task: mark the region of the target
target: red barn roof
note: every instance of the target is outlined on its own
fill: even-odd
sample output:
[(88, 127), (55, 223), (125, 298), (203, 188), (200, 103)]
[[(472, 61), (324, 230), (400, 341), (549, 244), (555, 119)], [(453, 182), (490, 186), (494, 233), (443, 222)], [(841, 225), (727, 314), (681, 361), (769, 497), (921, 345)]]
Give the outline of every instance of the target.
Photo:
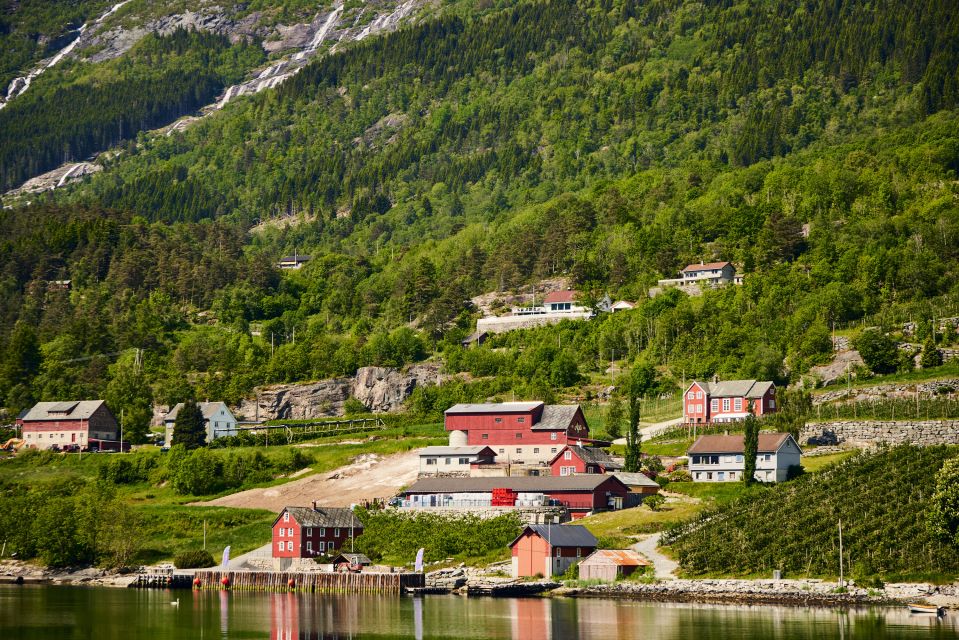
[(571, 290), (565, 290), (563, 291), (555, 291), (547, 294), (544, 300), (544, 304), (574, 302), (574, 298), (578, 292)]
[(694, 264), (690, 264), (681, 271), (685, 273), (721, 269), (732, 263), (725, 261), (723, 262), (717, 262)]

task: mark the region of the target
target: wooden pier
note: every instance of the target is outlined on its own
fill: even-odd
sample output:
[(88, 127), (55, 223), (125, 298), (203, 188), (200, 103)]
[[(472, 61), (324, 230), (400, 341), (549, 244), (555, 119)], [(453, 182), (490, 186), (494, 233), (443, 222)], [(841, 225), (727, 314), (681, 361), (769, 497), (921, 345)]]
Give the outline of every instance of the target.
[(195, 578), (200, 580), (199, 589), (223, 589), (225, 577), (230, 590), (269, 591), (292, 591), (334, 593), (376, 593), (399, 594), (410, 588), (425, 587), (425, 576), (421, 573), (381, 573), (375, 572), (361, 573), (304, 572), (238, 571), (211, 569), (195, 571)]

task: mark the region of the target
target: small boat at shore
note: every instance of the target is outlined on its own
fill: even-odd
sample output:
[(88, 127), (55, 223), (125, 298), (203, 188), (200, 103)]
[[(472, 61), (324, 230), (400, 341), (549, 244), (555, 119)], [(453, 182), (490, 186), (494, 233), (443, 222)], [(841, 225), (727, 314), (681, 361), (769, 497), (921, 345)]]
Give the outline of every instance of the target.
[(910, 613), (925, 614), (929, 614), (939, 616), (944, 616), (946, 612), (945, 608), (934, 605), (918, 604), (911, 603), (907, 605)]

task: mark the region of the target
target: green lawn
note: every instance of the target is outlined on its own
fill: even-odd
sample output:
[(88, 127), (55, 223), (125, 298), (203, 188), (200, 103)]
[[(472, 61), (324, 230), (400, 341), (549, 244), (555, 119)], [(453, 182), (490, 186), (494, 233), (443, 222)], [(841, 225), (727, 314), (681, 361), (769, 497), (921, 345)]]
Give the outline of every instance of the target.
[(801, 462), (803, 469), (807, 472), (818, 472), (831, 465), (854, 455), (857, 451), (844, 452), (826, 455), (816, 456), (803, 456)]

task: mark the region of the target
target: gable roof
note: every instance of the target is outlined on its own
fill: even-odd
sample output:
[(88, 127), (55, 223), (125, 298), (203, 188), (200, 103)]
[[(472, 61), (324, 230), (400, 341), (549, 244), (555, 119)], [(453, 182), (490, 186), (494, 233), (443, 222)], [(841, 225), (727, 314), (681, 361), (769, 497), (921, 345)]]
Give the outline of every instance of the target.
[[(687, 452), (691, 454), (714, 453), (735, 453), (742, 454), (744, 450), (744, 437), (741, 433), (737, 435), (708, 435), (700, 436)], [(792, 436), (787, 433), (759, 433), (758, 453), (774, 453), (788, 440), (792, 440)]]
[(307, 527), (348, 528), (363, 528), (363, 524), (349, 508), (317, 507), (316, 509), (305, 507), (287, 506), (277, 516), (273, 523), (274, 526), (280, 519), (284, 512), (289, 512), (299, 525)]
[(613, 309), (622, 309), (626, 310), (635, 308), (635, 304), (631, 302), (623, 300), (621, 300), (612, 304), (611, 307)]
[(774, 383), (770, 381), (758, 381), (749, 379), (747, 380), (730, 380), (711, 383), (703, 381), (694, 380), (686, 389), (687, 393), (691, 387), (695, 385), (701, 388), (712, 397), (718, 398), (729, 397), (736, 397), (759, 398), (763, 397), (768, 390), (775, 387)]
[(629, 487), (638, 486), (661, 488), (659, 484), (642, 473), (636, 472), (625, 472), (617, 471), (612, 475)]
[(340, 553), (330, 561), (333, 564), (338, 564), (341, 562), (347, 562), (352, 565), (361, 565), (366, 566), (372, 564), (372, 560), (364, 554), (360, 553)]
[[(211, 419), (221, 408), (225, 409), (232, 415), (225, 403), (221, 401), (216, 402), (203, 402), (197, 403), (205, 420)], [(164, 417), (164, 421), (175, 421), (178, 414), (184, 405), (182, 402), (175, 405)]]
[(583, 525), (559, 525), (555, 526), (535, 524), (525, 526), (522, 533), (508, 545), (512, 548), (529, 530), (542, 538), (548, 540), (551, 546), (556, 547), (595, 547), (598, 543), (597, 538)]
[(546, 295), (544, 299), (544, 304), (574, 302), (574, 299), (578, 292), (573, 290), (563, 290), (561, 291), (553, 291)]
[(297, 254), (296, 256), (292, 255), (285, 256), (280, 259), (280, 263), (300, 263), (308, 261), (312, 258), (310, 255)]
[(479, 446), (463, 446), (459, 447), (437, 446), (432, 446), (422, 449), (419, 454), (420, 457), (432, 455), (439, 456), (455, 456), (459, 455), (472, 456), (477, 456), (488, 451), (488, 454), (495, 457), (496, 453), (491, 447), (478, 445)]
[(445, 415), (476, 414), (522, 413), (528, 413), (545, 404), (540, 401), (532, 401), (530, 402), (479, 403), (465, 403), (457, 404), (444, 411)]
[(603, 449), (596, 447), (585, 447), (573, 445), (568, 445), (562, 449), (551, 459), (549, 464), (551, 465), (562, 456), (567, 449), (582, 460), (585, 464), (595, 464), (603, 466), (607, 469), (614, 470), (622, 469), (623, 465), (616, 461)]
[(615, 550), (603, 549), (595, 551), (582, 561), (580, 564), (595, 564), (625, 566), (650, 566), (651, 562), (635, 551), (631, 550)]
[(569, 428), (573, 421), (577, 413), (581, 411), (580, 405), (545, 405), (540, 420), (531, 427), (533, 431), (565, 430)]
[(716, 270), (721, 269), (728, 265), (732, 266), (730, 262), (726, 261), (721, 262), (713, 262), (687, 265), (681, 272), (686, 273), (711, 270)]
[(90, 418), (101, 406), (105, 406), (105, 400), (87, 400), (81, 401), (40, 402), (33, 406), (21, 419), (25, 421), (58, 420), (85, 420)]
[(612, 475), (594, 474), (578, 474), (570, 476), (517, 476), (495, 477), (445, 478), (421, 478), (400, 493), (406, 495), (420, 493), (454, 493), (489, 492), (497, 488), (504, 488), (522, 492), (578, 491), (593, 491), (605, 482), (612, 481), (625, 488), (627, 487)]

